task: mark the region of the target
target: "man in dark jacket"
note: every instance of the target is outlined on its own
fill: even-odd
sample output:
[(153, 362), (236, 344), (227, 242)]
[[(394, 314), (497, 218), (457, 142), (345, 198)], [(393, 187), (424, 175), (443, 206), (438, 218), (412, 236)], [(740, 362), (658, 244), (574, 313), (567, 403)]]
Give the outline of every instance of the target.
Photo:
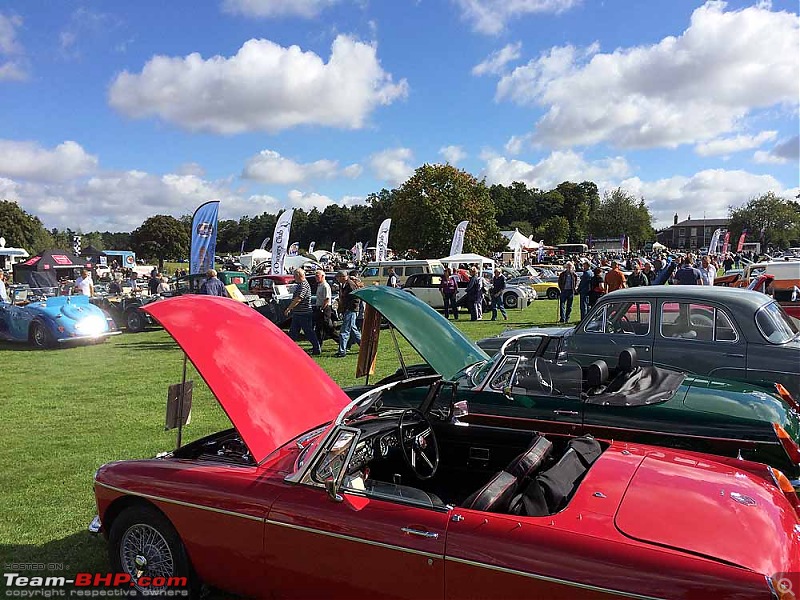
[(579, 295), (579, 304), (581, 321), (584, 318), (589, 308), (589, 298), (591, 290), (591, 283), (593, 272), (590, 261), (584, 259), (582, 266), (583, 271), (580, 276), (577, 291)]
[(494, 276), (492, 280), (492, 287), (490, 292), (492, 301), (491, 307), (492, 313), (492, 321), (497, 321), (497, 312), (500, 311), (504, 320), (507, 320), (507, 314), (503, 304), (503, 292), (506, 287), (506, 281), (501, 269), (496, 267), (494, 271)]
[(558, 285), (560, 292), (559, 302), (560, 322), (565, 323), (569, 322), (575, 293), (578, 287), (578, 277), (574, 270), (573, 262), (569, 261), (565, 264), (565, 268), (559, 276), (558, 281)]
[(345, 357), (347, 354), (348, 343), (352, 334), (355, 343), (360, 344), (361, 340), (361, 334), (356, 325), (356, 321), (360, 306), (360, 299), (352, 296), (352, 292), (359, 288), (358, 284), (351, 279), (346, 271), (339, 271), (337, 274), (337, 281), (339, 284), (339, 305), (342, 312), (342, 322), (339, 335), (339, 347), (335, 357)]
[(213, 295), (217, 296), (228, 297), (228, 294), (223, 283), (218, 279), (216, 270), (212, 269), (207, 271), (207, 280), (201, 285), (200, 293), (206, 295)]
[(627, 283), (628, 287), (635, 287), (648, 286), (650, 283), (647, 277), (641, 270), (638, 262), (634, 262), (631, 275), (627, 279)]

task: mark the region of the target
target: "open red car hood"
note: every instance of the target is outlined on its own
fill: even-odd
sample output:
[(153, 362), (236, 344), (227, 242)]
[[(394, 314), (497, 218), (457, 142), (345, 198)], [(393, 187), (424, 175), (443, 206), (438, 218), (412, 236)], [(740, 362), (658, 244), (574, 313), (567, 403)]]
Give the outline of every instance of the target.
[(194, 365), (220, 403), (257, 462), (261, 462), (276, 448), (302, 433), (334, 418), (351, 401), (337, 384), (294, 342), (274, 324), (246, 305), (226, 298), (187, 295), (150, 304), (142, 309), (154, 317), (176, 341)]

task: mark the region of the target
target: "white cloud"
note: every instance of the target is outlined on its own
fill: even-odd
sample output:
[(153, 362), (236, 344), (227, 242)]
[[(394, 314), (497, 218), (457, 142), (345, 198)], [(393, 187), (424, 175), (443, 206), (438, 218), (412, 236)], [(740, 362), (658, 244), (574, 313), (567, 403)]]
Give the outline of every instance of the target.
[(374, 174), (377, 179), (383, 180), (394, 186), (398, 186), (407, 180), (414, 172), (414, 168), (410, 161), (413, 160), (413, 154), (411, 150), (407, 148), (396, 148), (385, 150), (375, 154), (370, 157), (370, 165)]
[(483, 172), (489, 184), (509, 185), (516, 181), (522, 182), (531, 187), (542, 189), (551, 189), (565, 181), (593, 181), (601, 188), (606, 182), (617, 181), (628, 176), (631, 170), (625, 158), (621, 156), (588, 162), (581, 154), (571, 151), (556, 151), (537, 163), (533, 164), (523, 161), (500, 156), (484, 155), (487, 164)]
[(800, 136), (796, 136), (779, 143), (771, 151), (757, 151), (753, 156), (755, 163), (782, 164), (792, 161), (796, 163), (800, 160)]
[(345, 35), (339, 35), (332, 44), (331, 55), (327, 64), (313, 52), (305, 52), (296, 46), (285, 48), (268, 40), (251, 39), (231, 58), (216, 56), (205, 60), (197, 52), (184, 57), (156, 56), (147, 62), (140, 74), (122, 72), (112, 82), (109, 94), (110, 106), (131, 117), (140, 118), (155, 116), (190, 130), (229, 134), (251, 131), (275, 132), (302, 125), (315, 125), (360, 129), (374, 109), (406, 96), (408, 89), (406, 79), (394, 84), (391, 75), (383, 70), (377, 58), (375, 45), (358, 41)]
[(345, 196), (337, 201), (320, 193), (292, 190), (283, 198), (262, 194), (252, 195), (243, 190), (233, 190), (231, 178), (213, 181), (194, 175), (167, 174), (161, 175), (132, 170), (118, 172), (106, 171), (87, 178), (55, 183), (24, 182), (0, 177), (0, 197), (17, 201), (25, 211), (38, 216), (47, 227), (72, 228), (80, 227), (83, 231), (132, 231), (149, 217), (158, 214), (167, 214), (177, 217), (191, 213), (201, 204), (210, 200), (220, 200), (220, 219), (237, 219), (244, 215), (256, 216), (266, 212), (275, 213), (282, 208), (321, 209), (334, 202), (344, 206), (363, 203), (365, 199), (355, 196)]
[(353, 179), (360, 177), (363, 172), (363, 168), (360, 164), (354, 163), (344, 168), (341, 172), (343, 176)]
[(616, 50), (602, 55), (596, 47), (580, 50), (570, 46), (554, 48), (502, 78), (497, 86), (497, 100), (508, 99), (521, 105), (545, 107), (546, 113), (536, 125), (535, 141), (557, 147), (608, 142), (620, 147), (668, 147), (711, 140), (739, 128), (753, 110), (777, 105), (796, 106), (798, 102), (797, 86), (800, 58), (797, 51), (798, 18), (790, 12), (771, 12), (768, 6), (760, 5), (726, 13), (724, 2), (712, 0), (695, 10), (688, 28), (678, 37), (666, 37), (655, 45)]
[(310, 193), (305, 193), (299, 190), (290, 190), (288, 193), (288, 201), (291, 206), (297, 208), (302, 208), (307, 211), (316, 208), (323, 211), (326, 206), (334, 203), (334, 200), (325, 195), (314, 192)]
[(339, 0), (224, 0), (222, 4), (223, 11), (233, 14), (239, 14), (247, 17), (264, 18), (290, 16), (308, 18), (315, 17), (324, 9), (337, 3)]
[(559, 13), (566, 11), (579, 4), (580, 0), (454, 0), (462, 12), (462, 18), (470, 22), (475, 31), (486, 34), (498, 34), (504, 29), (508, 21), (515, 19), (528, 14)]
[(201, 165), (195, 162), (188, 162), (190, 163), (185, 163), (179, 166), (177, 170), (177, 174), (182, 175), (193, 175), (197, 177), (203, 177), (206, 171)]
[(451, 145), (440, 148), (439, 153), (450, 165), (458, 165), (467, 155), (461, 146), (455, 145)]
[(242, 174), (243, 179), (251, 179), (265, 183), (282, 185), (295, 184), (318, 178), (331, 178), (337, 175), (338, 169), (338, 162), (330, 160), (320, 160), (310, 163), (301, 164), (282, 156), (276, 151), (264, 150), (248, 160)]
[(501, 49), (492, 53), (491, 55), (472, 69), (472, 75), (479, 76), (490, 74), (498, 75), (504, 72), (506, 65), (510, 62), (519, 58), (522, 44), (519, 42), (512, 44), (508, 44)]
[(724, 218), (728, 217), (728, 206), (740, 206), (752, 198), (772, 190), (779, 195), (787, 196), (797, 192), (784, 189), (781, 183), (770, 175), (759, 175), (740, 170), (702, 170), (690, 177), (676, 176), (655, 181), (641, 181), (638, 177), (622, 180), (618, 185), (638, 198), (643, 196), (654, 218), (654, 226), (661, 227), (672, 224), (673, 215), (677, 213), (681, 221), (690, 215), (694, 218)]
[(7, 16), (0, 12), (0, 81), (7, 80), (14, 80), (19, 81), (27, 79), (28, 75), (24, 60), (22, 56), (24, 52), (22, 47), (17, 38), (17, 29), (22, 26), (23, 22), (21, 18), (15, 15)]
[(24, 142), (9, 140), (0, 140), (0, 176), (42, 182), (64, 181), (90, 173), (97, 167), (98, 161), (97, 157), (89, 154), (78, 144), (73, 141), (66, 141), (51, 149), (46, 149), (33, 142)]
[(746, 135), (742, 135), (726, 138), (720, 138), (696, 145), (695, 152), (701, 156), (706, 156), (727, 155), (744, 150), (748, 150), (759, 147), (766, 142), (774, 140), (777, 135), (777, 131), (764, 131), (752, 136)]

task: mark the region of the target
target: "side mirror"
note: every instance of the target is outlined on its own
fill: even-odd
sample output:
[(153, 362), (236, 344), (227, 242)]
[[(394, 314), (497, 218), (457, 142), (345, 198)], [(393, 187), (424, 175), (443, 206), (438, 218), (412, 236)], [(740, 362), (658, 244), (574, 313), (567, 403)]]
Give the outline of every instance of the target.
[(505, 397), (509, 400), (513, 400), (512, 389), (509, 385), (505, 387), (504, 386), (502, 391)]
[(338, 493), (335, 482), (333, 478), (327, 478), (324, 483), (326, 491), (330, 499), (335, 502), (343, 502), (343, 496)]

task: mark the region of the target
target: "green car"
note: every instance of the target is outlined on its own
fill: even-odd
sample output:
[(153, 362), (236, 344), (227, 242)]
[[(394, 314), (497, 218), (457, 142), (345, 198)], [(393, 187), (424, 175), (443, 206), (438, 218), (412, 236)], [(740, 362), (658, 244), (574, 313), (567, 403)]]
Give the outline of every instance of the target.
[[(635, 348), (624, 348), (613, 370), (600, 359), (585, 367), (573, 362), (554, 362), (537, 355), (538, 339), (532, 345), (534, 351), (526, 353), (525, 334), (510, 338), (504, 349), (491, 358), (446, 319), (414, 296), (386, 286), (368, 286), (354, 293), (378, 312), (412, 345), (428, 364), (403, 368), (377, 385), (402, 378), (411, 380), (383, 400), (407, 406), (423, 397), (443, 407), (456, 406), (451, 417), (456, 425), (474, 425), (566, 435), (591, 434), (599, 438), (650, 444), (762, 462), (785, 474), (796, 489), (800, 488), (800, 406), (790, 394), (763, 385), (705, 376), (691, 376), (679, 371), (638, 363)], [(474, 448), (469, 452), (477, 468), (481, 461), (489, 462), (492, 448)], [(363, 385), (350, 390), (350, 394), (365, 390)]]

